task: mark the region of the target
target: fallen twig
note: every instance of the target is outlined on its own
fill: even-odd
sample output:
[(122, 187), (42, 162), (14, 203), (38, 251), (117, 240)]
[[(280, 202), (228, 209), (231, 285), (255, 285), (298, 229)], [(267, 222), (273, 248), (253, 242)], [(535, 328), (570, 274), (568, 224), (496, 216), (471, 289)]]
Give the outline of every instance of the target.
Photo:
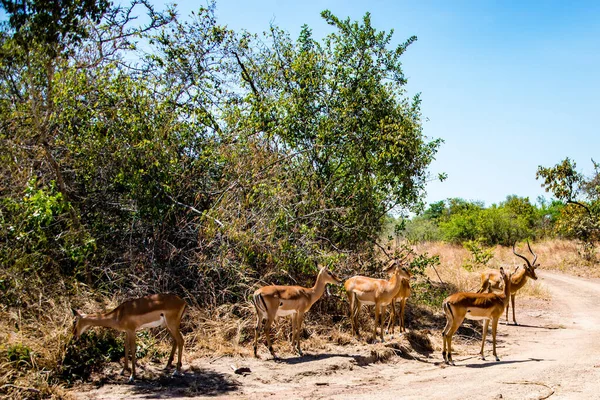
[(24, 387), (12, 384), (5, 384), (1, 386), (0, 385), (0, 390), (4, 390), (8, 388), (17, 389), (17, 390), (33, 392), (34, 393), (40, 393), (40, 390), (35, 388), (29, 387)]

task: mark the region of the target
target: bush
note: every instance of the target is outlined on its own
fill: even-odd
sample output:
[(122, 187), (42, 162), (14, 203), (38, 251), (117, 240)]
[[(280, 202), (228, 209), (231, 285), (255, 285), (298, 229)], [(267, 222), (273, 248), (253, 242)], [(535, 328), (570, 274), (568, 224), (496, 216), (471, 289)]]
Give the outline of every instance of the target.
[(493, 250), (484, 248), (481, 241), (468, 241), (463, 244), (464, 248), (471, 253), (471, 259), (463, 263), (463, 268), (470, 272), (471, 272), (478, 267), (485, 267), (489, 261), (493, 258)]
[[(86, 380), (94, 372), (100, 371), (107, 362), (118, 361), (124, 354), (124, 343), (122, 338), (116, 335), (114, 331), (106, 329), (89, 331), (82, 335), (79, 340), (69, 343), (62, 363), (59, 369), (59, 374), (66, 382), (71, 383), (80, 380)], [(138, 349), (143, 347), (138, 345)]]
[(23, 344), (19, 343), (15, 344), (8, 345), (5, 352), (7, 361), (13, 365), (13, 369), (21, 370), (25, 369), (29, 369), (33, 368), (34, 364), (34, 354), (30, 348)]
[(403, 235), (410, 243), (428, 242), (441, 240), (442, 236), (441, 231), (434, 221), (421, 217), (416, 217), (406, 223)]

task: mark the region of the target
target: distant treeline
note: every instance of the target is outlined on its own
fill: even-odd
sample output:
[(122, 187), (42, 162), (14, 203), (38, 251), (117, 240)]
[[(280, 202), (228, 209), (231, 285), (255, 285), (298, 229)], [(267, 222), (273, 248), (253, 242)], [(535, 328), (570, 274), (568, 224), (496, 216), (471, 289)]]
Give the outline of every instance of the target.
[(506, 200), (486, 208), (483, 202), (475, 201), (469, 201), (459, 198), (453, 198), (430, 204), (424, 212), (409, 220), (395, 222), (399, 225), (396, 232), (412, 242), (431, 241), (443, 240), (452, 243), (461, 243), (467, 241), (477, 240), (488, 245), (512, 245), (515, 240), (521, 240), (527, 238), (539, 239), (560, 235), (569, 236), (570, 232), (561, 230), (561, 218), (564, 219), (564, 204), (558, 200), (546, 201), (540, 198), (536, 204), (532, 204), (529, 199), (516, 196), (508, 196)]
[(410, 219), (392, 219), (388, 221), (388, 233), (392, 232), (397, 237), (402, 237), (412, 242), (443, 240), (452, 243), (476, 241), (486, 245), (512, 245), (515, 241), (525, 239), (565, 238), (581, 241), (586, 257), (594, 257), (596, 244), (600, 238), (600, 166), (592, 160), (594, 167), (594, 173), (587, 177), (577, 171), (575, 163), (568, 158), (553, 167), (538, 167), (537, 178), (543, 180), (542, 185), (556, 197), (552, 200), (547, 200), (543, 197), (538, 198), (536, 203), (532, 203), (528, 197), (508, 196), (505, 201), (486, 207), (482, 202), (453, 198), (431, 204), (421, 213)]

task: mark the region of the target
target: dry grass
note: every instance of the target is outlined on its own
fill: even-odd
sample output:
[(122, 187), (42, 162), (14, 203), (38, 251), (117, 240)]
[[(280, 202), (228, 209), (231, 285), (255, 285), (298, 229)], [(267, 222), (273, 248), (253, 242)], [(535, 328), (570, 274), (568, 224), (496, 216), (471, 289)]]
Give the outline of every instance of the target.
[[(439, 255), (441, 264), (437, 269), (443, 281), (455, 285), (460, 291), (473, 291), (478, 289), (480, 285), (480, 274), (487, 269), (496, 269), (502, 266), (512, 271), (522, 264), (522, 260), (514, 256), (510, 247), (497, 246), (492, 249), (494, 256), (485, 267), (481, 266), (470, 272), (463, 267), (471, 258), (470, 252), (458, 245), (452, 245), (440, 242), (422, 243), (416, 246), (416, 252), (427, 252), (431, 255)], [(580, 276), (591, 277), (600, 277), (600, 268), (598, 264), (591, 264), (583, 260), (578, 253), (580, 249), (576, 242), (556, 239), (530, 244), (538, 256), (539, 270), (553, 270)], [(548, 299), (551, 295), (540, 281), (529, 280), (527, 284), (519, 292), (520, 296)], [(529, 255), (526, 246), (521, 242), (518, 252), (524, 255)], [(431, 269), (427, 276), (432, 280), (436, 281), (439, 279)]]
[[(51, 300), (29, 301), (27, 308), (18, 311), (4, 307), (0, 309), (0, 398), (69, 398), (69, 394), (55, 374), (69, 347), (72, 325), (71, 302), (75, 303), (86, 313), (112, 308), (119, 303), (118, 299), (99, 296), (81, 287), (78, 294), (69, 298), (58, 294)], [(184, 364), (190, 364), (196, 359), (202, 357), (216, 358), (233, 354), (251, 358), (255, 319), (253, 307), (248, 303), (224, 305), (211, 310), (189, 306), (181, 326), (185, 337)], [(309, 352), (321, 352), (331, 346), (357, 345), (370, 337), (373, 329), (373, 314), (371, 308), (363, 308), (360, 319), (363, 341), (359, 342), (351, 336), (349, 320), (345, 316), (345, 305), (339, 306), (344, 297), (338, 293), (337, 297), (321, 300), (307, 316), (302, 337), (302, 347)], [(485, 268), (481, 267), (469, 273), (463, 266), (470, 258), (470, 253), (462, 247), (441, 243), (426, 243), (415, 246), (417, 252), (440, 256), (441, 264), (436, 268), (443, 281), (462, 291), (476, 290), (480, 284), (480, 274)], [(585, 263), (578, 255), (578, 245), (571, 241), (552, 240), (531, 244), (537, 254), (541, 270), (554, 270), (581, 276), (600, 277), (598, 264)], [(407, 313), (409, 331), (424, 329), (418, 338), (405, 337), (402, 346), (416, 350), (438, 347), (438, 330), (443, 326), (443, 316), (438, 308), (417, 304), (415, 298), (410, 298)], [(138, 362), (145, 364), (156, 361), (165, 362), (171, 346), (170, 339), (164, 330), (154, 329), (151, 335), (140, 336), (138, 344), (153, 348)], [(283, 357), (295, 354), (290, 344), (291, 324), (289, 319), (281, 318), (273, 325), (272, 338), (277, 353)], [(511, 249), (499, 246), (492, 249), (494, 256), (487, 265), (491, 268), (506, 267), (513, 271), (522, 261), (514, 256)], [(529, 281), (519, 293), (520, 298), (550, 298), (549, 294), (541, 281)], [(395, 349), (374, 345), (373, 356), (376, 360), (383, 361), (407, 349)], [(17, 360), (9, 359), (8, 350), (23, 346), (30, 350), (30, 354)], [(261, 335), (259, 353), (263, 357), (269, 357)], [(432, 282), (439, 282), (436, 273), (431, 268), (426, 273)], [(337, 314), (334, 319), (327, 310), (334, 309), (337, 304)], [(322, 302), (332, 302), (326, 306), (320, 309)], [(527, 253), (521, 242), (521, 254)]]

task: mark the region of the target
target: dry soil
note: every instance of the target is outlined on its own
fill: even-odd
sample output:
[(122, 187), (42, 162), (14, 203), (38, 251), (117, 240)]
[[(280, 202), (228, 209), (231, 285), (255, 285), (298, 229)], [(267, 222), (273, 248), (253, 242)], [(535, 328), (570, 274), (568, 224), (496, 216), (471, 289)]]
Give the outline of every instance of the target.
[[(457, 338), (454, 359), (457, 366), (447, 366), (442, 363), (440, 341), (434, 338), (434, 353), (407, 351), (396, 338), (386, 337), (387, 345), (395, 348), (397, 355), (383, 363), (373, 354), (386, 350), (385, 344), (365, 344), (358, 342), (350, 346), (331, 345), (327, 349), (300, 357), (289, 356), (278, 362), (273, 361), (264, 347), (261, 352), (262, 359), (231, 357), (198, 359), (184, 367), (185, 376), (173, 378), (159, 371), (159, 366), (147, 365), (138, 371), (142, 378), (130, 386), (124, 377), (114, 376), (108, 378), (100, 387), (80, 386), (73, 393), (77, 399), (150, 399), (203, 398), (254, 399), (379, 399), (600, 399), (600, 281), (541, 271), (540, 279), (553, 297), (550, 301), (517, 299), (517, 320), (520, 326), (506, 325), (502, 318), (498, 331), (498, 351), (501, 362), (492, 361), (490, 334), (486, 346), (487, 362), (478, 358), (479, 345), (477, 341)], [(243, 375), (233, 372), (242, 366), (251, 371)]]

